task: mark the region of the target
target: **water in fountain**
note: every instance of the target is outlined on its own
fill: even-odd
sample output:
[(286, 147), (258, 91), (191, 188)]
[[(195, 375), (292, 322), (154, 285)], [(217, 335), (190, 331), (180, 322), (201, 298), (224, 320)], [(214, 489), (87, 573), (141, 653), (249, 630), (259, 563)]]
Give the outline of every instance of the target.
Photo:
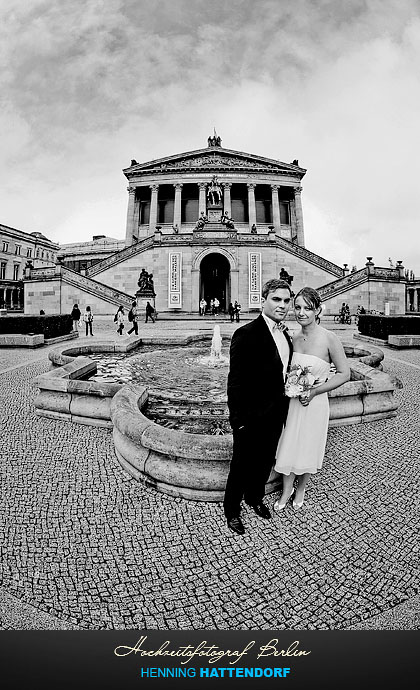
[(212, 338), (210, 354), (209, 356), (199, 357), (198, 360), (200, 364), (205, 364), (210, 367), (225, 367), (229, 365), (229, 358), (221, 354), (222, 342), (219, 325), (215, 325)]

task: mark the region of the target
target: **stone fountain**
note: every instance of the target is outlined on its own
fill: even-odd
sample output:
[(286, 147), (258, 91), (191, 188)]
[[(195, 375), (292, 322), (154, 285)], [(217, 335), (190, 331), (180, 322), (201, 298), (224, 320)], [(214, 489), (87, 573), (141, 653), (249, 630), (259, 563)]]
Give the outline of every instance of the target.
[[(138, 349), (141, 341), (136, 344), (97, 343), (79, 346), (62, 346), (49, 354), (50, 359), (59, 367), (37, 378), (36, 382), (40, 390), (35, 402), (36, 412), (40, 415), (81, 423), (112, 428), (116, 456), (124, 469), (140, 482), (170, 495), (195, 500), (222, 501), (232, 450), (232, 437), (230, 433), (189, 432), (156, 423), (150, 415), (150, 401), (156, 393), (149, 383), (136, 383), (121, 384), (88, 379), (96, 374), (97, 364), (87, 356), (96, 352), (121, 352)], [(330, 394), (330, 426), (363, 423), (395, 416), (398, 404), (394, 391), (402, 385), (381, 370), (382, 351), (369, 346), (369, 351), (350, 344), (345, 344), (346, 355), (350, 358), (351, 380)], [(174, 359), (171, 348), (165, 351), (167, 357), (180, 371), (181, 384), (179, 390), (166, 393), (166, 399), (173, 407), (175, 416), (206, 417), (220, 425), (227, 416), (225, 393), (216, 404), (215, 396), (191, 394), (186, 372), (190, 372), (201, 388), (204, 370), (226, 376), (227, 366), (221, 366), (222, 359), (220, 329), (214, 329), (209, 359), (203, 364), (196, 355), (186, 358), (182, 369), (178, 349), (190, 347), (203, 339), (202, 335), (183, 337), (183, 342), (171, 341), (178, 351)], [(265, 489), (270, 492), (278, 488), (277, 475), (273, 472)]]

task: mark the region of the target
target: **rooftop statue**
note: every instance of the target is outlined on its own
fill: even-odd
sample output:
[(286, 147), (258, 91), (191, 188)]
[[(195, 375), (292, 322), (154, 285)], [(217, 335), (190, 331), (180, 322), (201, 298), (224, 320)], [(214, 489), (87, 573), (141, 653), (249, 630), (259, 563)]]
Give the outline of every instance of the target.
[(213, 137), (209, 136), (208, 139), (208, 147), (221, 147), (221, 137), (215, 134), (217, 133), (215, 132)]

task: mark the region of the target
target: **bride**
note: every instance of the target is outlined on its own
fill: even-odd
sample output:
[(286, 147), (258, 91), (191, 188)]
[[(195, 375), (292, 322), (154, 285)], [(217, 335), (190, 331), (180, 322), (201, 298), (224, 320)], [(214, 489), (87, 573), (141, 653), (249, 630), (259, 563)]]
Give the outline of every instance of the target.
[[(291, 399), (285, 427), (279, 441), (274, 469), (283, 476), (283, 489), (281, 497), (274, 505), (275, 512), (283, 510), (294, 491), (294, 481), (297, 476), (297, 486), (292, 506), (295, 510), (303, 507), (305, 488), (310, 475), (321, 469), (325, 450), (329, 416), (328, 391), (333, 390), (350, 379), (350, 370), (342, 344), (335, 334), (319, 325), (322, 308), (320, 295), (313, 288), (305, 287), (296, 296), (294, 301), (295, 319), (302, 328), (293, 338), (293, 356), (291, 365), (296, 364), (306, 367), (317, 381), (308, 393)], [(331, 362), (334, 366), (336, 372), (331, 376), (330, 371)]]

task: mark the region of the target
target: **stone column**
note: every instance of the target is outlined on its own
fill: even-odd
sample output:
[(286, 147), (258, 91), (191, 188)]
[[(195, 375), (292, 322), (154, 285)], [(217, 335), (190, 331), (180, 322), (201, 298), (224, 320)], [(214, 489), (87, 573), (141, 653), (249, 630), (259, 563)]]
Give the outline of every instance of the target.
[(418, 287), (415, 291), (416, 296), (417, 300), (416, 311), (419, 312), (420, 312), (420, 290)]
[(127, 189), (129, 196), (127, 213), (126, 230), (125, 245), (130, 247), (133, 243), (133, 236), (135, 233), (135, 202), (136, 186), (128, 186)]
[(198, 182), (199, 190), (199, 204), (198, 215), (200, 216), (201, 212), (207, 213), (206, 212), (206, 183), (202, 182), (200, 182), (199, 184)]
[(159, 185), (154, 184), (150, 185), (151, 193), (150, 215), (149, 220), (149, 232), (154, 233), (157, 222), (158, 200), (158, 193)]
[(301, 197), (302, 187), (295, 187), (294, 191), (295, 211), (296, 223), (297, 245), (304, 247), (305, 245), (304, 237), (303, 216)]
[(255, 195), (255, 185), (256, 184), (252, 183), (247, 184), (248, 192), (248, 207), (249, 225), (250, 230), (252, 225), (256, 223), (256, 218)]
[(174, 213), (173, 224), (178, 226), (179, 229), (181, 226), (181, 205), (182, 191), (183, 183), (175, 183), (174, 186), (175, 190), (174, 209)]
[(227, 212), (229, 217), (231, 217), (231, 183), (224, 183), (224, 211)]
[(280, 211), (278, 191), (279, 185), (271, 185), (272, 195), (272, 221), (275, 229), (279, 231), (281, 226)]

